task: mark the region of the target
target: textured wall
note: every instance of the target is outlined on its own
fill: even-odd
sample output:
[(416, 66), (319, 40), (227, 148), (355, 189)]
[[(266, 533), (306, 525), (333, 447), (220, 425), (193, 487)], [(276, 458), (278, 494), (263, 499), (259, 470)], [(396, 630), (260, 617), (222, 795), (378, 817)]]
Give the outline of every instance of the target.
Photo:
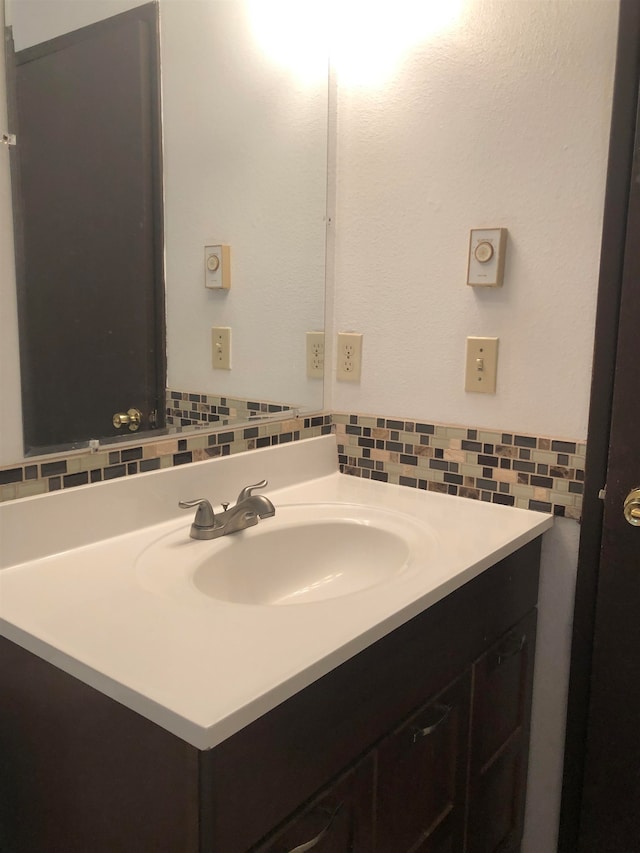
[[(335, 325), (339, 328), (364, 332), (363, 376), (360, 385), (334, 383), (333, 409), (437, 420), (585, 438), (618, 5), (614, 2), (475, 0), (465, 3), (459, 23), (411, 51), (388, 84), (369, 89), (338, 87), (338, 116)], [(485, 291), (465, 287), (469, 229), (505, 225), (510, 233), (504, 288)], [(463, 389), (464, 345), (468, 334), (500, 337), (498, 391), (495, 396), (466, 394)]]

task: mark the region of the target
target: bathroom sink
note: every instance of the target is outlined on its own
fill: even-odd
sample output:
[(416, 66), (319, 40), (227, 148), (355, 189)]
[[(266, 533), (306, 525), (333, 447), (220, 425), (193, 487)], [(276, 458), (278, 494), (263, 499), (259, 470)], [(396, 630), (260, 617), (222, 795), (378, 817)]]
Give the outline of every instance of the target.
[(173, 587), (178, 574), (200, 594), (216, 601), (234, 604), (263, 606), (309, 604), (359, 593), (399, 579), (415, 570), (415, 557), (420, 554), (422, 566), (425, 550), (433, 553), (436, 538), (424, 530), (425, 526), (402, 514), (362, 505), (346, 504), (296, 504), (278, 507), (273, 518), (262, 520), (257, 526), (211, 541), (196, 541), (188, 539), (188, 526), (163, 538), (149, 547), (138, 560), (138, 569), (143, 571), (146, 583), (162, 582), (167, 590), (167, 571), (173, 574)]
[(228, 542), (197, 566), (192, 581), (200, 591), (214, 598), (236, 603), (285, 605), (310, 602), (347, 595), (378, 584), (404, 570), (410, 554), (408, 544), (398, 535), (371, 525), (341, 520), (310, 521), (287, 528), (268, 528), (266, 523), (258, 535)]

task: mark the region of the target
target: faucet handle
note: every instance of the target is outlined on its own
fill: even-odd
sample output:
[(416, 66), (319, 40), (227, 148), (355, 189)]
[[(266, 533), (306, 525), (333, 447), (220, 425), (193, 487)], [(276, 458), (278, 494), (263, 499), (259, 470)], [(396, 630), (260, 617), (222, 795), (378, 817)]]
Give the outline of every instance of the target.
[(265, 479), (255, 484), (247, 486), (242, 489), (237, 499), (236, 503), (239, 503), (244, 500), (250, 497), (254, 489), (263, 488), (268, 485), (268, 481)]
[(183, 509), (197, 507), (197, 509), (193, 525), (198, 528), (211, 528), (214, 524), (214, 511), (208, 499), (196, 499), (185, 501), (179, 501), (178, 506)]

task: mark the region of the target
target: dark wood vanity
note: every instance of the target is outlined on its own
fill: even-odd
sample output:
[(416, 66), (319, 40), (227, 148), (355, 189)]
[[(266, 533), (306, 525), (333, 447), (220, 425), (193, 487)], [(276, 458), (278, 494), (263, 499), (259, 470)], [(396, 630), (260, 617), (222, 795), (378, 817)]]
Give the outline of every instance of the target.
[(0, 642), (0, 850), (4, 853), (300, 853), (512, 853), (519, 850), (523, 827), (535, 637), (540, 541), (536, 539), (209, 751), (201, 751), (4, 638)]

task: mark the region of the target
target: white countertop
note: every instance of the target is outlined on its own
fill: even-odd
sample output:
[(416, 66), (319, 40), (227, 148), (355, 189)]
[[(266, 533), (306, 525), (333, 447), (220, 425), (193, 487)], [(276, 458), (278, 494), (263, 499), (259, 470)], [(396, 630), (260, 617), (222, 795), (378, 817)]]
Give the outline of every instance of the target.
[[(0, 504), (0, 634), (151, 720), (200, 749), (209, 749), (550, 528), (554, 520), (548, 515), (339, 475), (334, 436), (328, 436), (73, 490)], [(271, 482), (263, 491), (278, 509), (298, 502), (366, 506), (385, 513), (409, 516), (413, 527), (425, 527), (425, 546), (416, 566), (390, 581), (341, 598), (290, 606), (228, 604), (201, 594), (179, 563), (157, 575), (141, 555), (162, 537), (184, 536), (186, 549), (206, 548), (208, 543), (188, 539), (191, 516), (177, 510), (177, 499), (210, 496), (213, 503), (234, 496), (240, 487), (265, 477)]]

